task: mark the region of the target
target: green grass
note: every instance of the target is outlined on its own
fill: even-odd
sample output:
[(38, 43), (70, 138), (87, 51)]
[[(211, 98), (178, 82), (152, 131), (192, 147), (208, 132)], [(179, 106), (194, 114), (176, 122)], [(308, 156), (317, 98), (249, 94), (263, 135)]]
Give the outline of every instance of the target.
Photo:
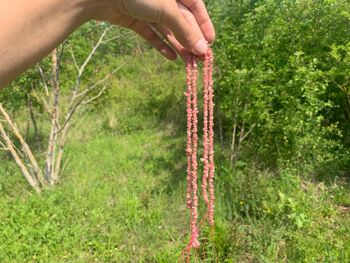
[[(70, 161), (61, 185), (53, 190), (48, 190), (40, 196), (23, 191), (18, 192), (17, 181), (6, 186), (14, 189), (5, 189), (6, 194), (2, 193), (0, 201), (1, 210), (0, 215), (0, 261), (11, 262), (27, 261), (52, 262), (145, 262), (170, 258), (175, 261), (180, 254), (183, 238), (187, 230), (186, 217), (180, 180), (177, 185), (169, 185), (169, 180), (173, 180), (173, 171), (172, 163), (176, 149), (171, 150), (173, 145), (177, 140), (173, 140), (161, 132), (150, 130), (120, 137), (110, 136), (104, 134), (84, 142), (77, 140), (68, 147)], [(1, 182), (6, 181), (8, 176), (17, 177), (19, 174), (3, 173), (9, 169), (2, 166)]]
[[(67, 151), (68, 164), (60, 185), (39, 195), (30, 193), (25, 183), (9, 161), (2, 161), (0, 181), (1, 188), (0, 207), (0, 262), (177, 262), (188, 238), (188, 212), (185, 208), (185, 161), (183, 152), (184, 138), (174, 135), (170, 129), (148, 129), (117, 136), (101, 131), (87, 139), (79, 133), (74, 133), (75, 140), (70, 142)], [(303, 181), (291, 171), (285, 171), (278, 176), (245, 168), (231, 170), (225, 167), (225, 160), (217, 160), (217, 207), (215, 236), (210, 236), (207, 227), (203, 228), (202, 239), (203, 247), (193, 259), (205, 262), (252, 262), (348, 262), (350, 254), (350, 216), (339, 211), (338, 205), (348, 205), (349, 191), (339, 186), (327, 187), (323, 183)]]

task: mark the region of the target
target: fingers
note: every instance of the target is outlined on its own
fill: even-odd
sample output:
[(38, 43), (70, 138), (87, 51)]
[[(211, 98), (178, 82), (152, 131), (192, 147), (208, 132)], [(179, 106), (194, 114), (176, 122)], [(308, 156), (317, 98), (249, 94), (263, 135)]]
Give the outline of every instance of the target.
[(203, 41), (206, 41), (202, 32), (194, 16), (190, 10), (182, 4), (179, 2), (178, 1), (178, 5), (180, 12), (192, 29)]
[(147, 23), (134, 18), (128, 15), (120, 14), (120, 15), (112, 17), (108, 21), (114, 24), (130, 29), (134, 31), (144, 39), (151, 44), (151, 46), (161, 53), (162, 55), (171, 60), (176, 60), (177, 56), (176, 52), (169, 47), (166, 43), (159, 38), (159, 37), (151, 28)]
[(163, 19), (161, 23), (171, 30), (173, 34), (176, 38), (179, 43), (189, 51), (197, 55), (204, 55), (207, 51), (208, 46), (202, 35), (196, 30), (194, 30), (194, 25), (188, 22), (182, 14), (179, 7), (170, 5), (171, 1), (170, 0), (169, 4), (164, 12)]
[(146, 26), (141, 29), (142, 30), (134, 31), (138, 34), (148, 42), (150, 43), (152, 47), (153, 47), (164, 56), (169, 59), (174, 61), (177, 57), (176, 53), (165, 43), (161, 40), (158, 36), (150, 27), (146, 25)]
[(214, 42), (215, 36), (215, 32), (214, 27), (202, 0), (181, 0), (182, 3), (190, 10), (194, 17), (206, 40), (210, 43)]
[(161, 25), (157, 25), (152, 25), (152, 27), (164, 37), (168, 42), (176, 51), (181, 57), (184, 61), (187, 61), (187, 56), (189, 53), (176, 39), (172, 32), (167, 28)]
[[(152, 25), (155, 29), (165, 37), (170, 44), (177, 52), (182, 58), (185, 61), (187, 61), (187, 56), (188, 56), (190, 52), (186, 51), (186, 49), (178, 42), (173, 34), (169, 29), (164, 26), (160, 25)], [(180, 11), (182, 15), (185, 19), (188, 24), (192, 26), (192, 30), (194, 30), (197, 35), (199, 35), (202, 40), (205, 40), (203, 35), (195, 18), (191, 11), (181, 3), (177, 3)]]
[(215, 36), (215, 31), (211, 20), (206, 9), (204, 4), (202, 0), (180, 0), (192, 13), (194, 16), (206, 40), (210, 43), (214, 42)]
[(164, 26), (155, 24), (151, 26), (164, 37), (179, 54), (185, 54), (186, 52), (185, 48), (178, 42), (173, 34), (169, 29)]

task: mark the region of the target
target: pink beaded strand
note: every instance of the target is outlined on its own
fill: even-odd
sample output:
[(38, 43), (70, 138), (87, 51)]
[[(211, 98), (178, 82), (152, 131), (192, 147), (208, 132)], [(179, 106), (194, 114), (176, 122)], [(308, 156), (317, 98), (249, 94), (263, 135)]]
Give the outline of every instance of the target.
[[(186, 147), (187, 163), (187, 186), (186, 203), (191, 212), (190, 214), (191, 236), (187, 248), (188, 258), (190, 253), (191, 248), (199, 248), (200, 244), (198, 240), (199, 233), (199, 229), (197, 225), (198, 218), (197, 171), (198, 167), (197, 162), (197, 156), (198, 132), (197, 128), (198, 122), (197, 115), (198, 111), (197, 104), (197, 63), (198, 59), (194, 56), (189, 56), (186, 67), (187, 75), (186, 84), (187, 82), (187, 90), (185, 94), (187, 98), (186, 102), (187, 106), (187, 143)], [(214, 125), (213, 108), (214, 108), (213, 97), (213, 81), (212, 76), (213, 68), (213, 54), (210, 48), (205, 56), (203, 74), (204, 83), (203, 94), (204, 98), (203, 143), (203, 158), (201, 158), (203, 165), (202, 192), (207, 208), (207, 212), (209, 225), (214, 226), (214, 174), (215, 170), (214, 159), (214, 133), (213, 129)]]
[(203, 158), (201, 159), (203, 163), (203, 167), (202, 188), (202, 193), (204, 201), (206, 205), (209, 212), (209, 207), (210, 203), (209, 202), (207, 190), (209, 170), (209, 152), (208, 123), (208, 113), (209, 115), (208, 101), (209, 97), (208, 96), (208, 88), (209, 82), (208, 84), (209, 74), (208, 68), (209, 66), (209, 61), (207, 55), (205, 57), (204, 63), (203, 80), (204, 78), (203, 85)]
[(187, 193), (186, 197), (187, 201), (187, 207), (191, 209), (192, 199), (192, 195), (191, 191), (192, 187), (192, 162), (191, 158), (192, 150), (192, 131), (191, 133), (192, 125), (192, 108), (191, 104), (192, 98), (192, 66), (189, 58), (186, 68), (187, 74), (187, 93), (186, 91), (185, 95), (187, 98), (187, 144), (186, 148), (187, 160)]
[(214, 125), (214, 108), (213, 97), (214, 99), (213, 84), (212, 74), (213, 72), (213, 63), (214, 57), (211, 49), (209, 47), (207, 56), (209, 61), (208, 72), (208, 86), (209, 106), (208, 104), (209, 110), (209, 193), (210, 197), (209, 204), (209, 224), (214, 227), (214, 204), (215, 200), (214, 189), (214, 177), (215, 173), (214, 154), (214, 129), (213, 131)]
[(199, 233), (197, 225), (198, 215), (197, 209), (198, 205), (197, 186), (197, 140), (198, 142), (197, 133), (197, 115), (198, 111), (197, 106), (197, 91), (196, 87), (197, 77), (197, 59), (193, 56), (189, 56), (186, 69), (187, 71), (187, 91), (185, 94), (187, 98), (186, 102), (187, 106), (187, 144), (186, 148), (187, 160), (187, 188), (186, 203), (191, 212), (190, 216), (191, 232), (191, 236), (190, 241), (188, 245), (188, 251), (192, 248), (198, 248), (199, 246), (198, 235)]
[(199, 231), (197, 226), (198, 214), (197, 208), (198, 208), (197, 184), (197, 166), (198, 168), (197, 159), (197, 144), (198, 140), (197, 129), (198, 122), (197, 117), (198, 110), (197, 105), (197, 64), (197, 60), (193, 55), (191, 60), (192, 66), (192, 208), (191, 215), (192, 213), (191, 228), (191, 237), (190, 246), (194, 248), (198, 248), (199, 244), (198, 237)]

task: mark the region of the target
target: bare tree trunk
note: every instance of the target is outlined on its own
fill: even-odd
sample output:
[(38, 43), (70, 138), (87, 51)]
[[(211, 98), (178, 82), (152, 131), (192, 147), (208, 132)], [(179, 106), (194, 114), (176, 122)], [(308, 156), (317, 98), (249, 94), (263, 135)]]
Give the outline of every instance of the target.
[(0, 103), (0, 113), (4, 116), (6, 121), (12, 130), (13, 134), (16, 136), (20, 143), (23, 151), (25, 155), (28, 159), (33, 169), (34, 174), (42, 185), (44, 186), (47, 184), (44, 178), (40, 168), (30, 148), (26, 142), (21, 135), (21, 134), (15, 123), (13, 123), (6, 111), (4, 109), (2, 105)]
[[(245, 132), (246, 124), (244, 120), (244, 118), (240, 126), (239, 124), (237, 118), (238, 120), (238, 111), (237, 109), (241, 103), (240, 104), (237, 97), (237, 106), (234, 117), (232, 134), (231, 151), (231, 156), (230, 161), (231, 159), (231, 164), (233, 165), (235, 161), (239, 156), (241, 148), (243, 142), (249, 135), (253, 130), (256, 124), (255, 123), (251, 125), (247, 132)], [(237, 141), (237, 128), (240, 127), (239, 135)], [(247, 107), (247, 103), (244, 107), (243, 113), (244, 112), (246, 112)]]
[(26, 179), (30, 185), (30, 186), (34, 188), (36, 192), (40, 193), (41, 191), (39, 185), (39, 183), (35, 177), (32, 177), (30, 173), (23, 162), (20, 158), (18, 154), (13, 145), (11, 140), (7, 134), (3, 126), (1, 120), (0, 122), (0, 132), (6, 144), (7, 149), (11, 154), (17, 165), (20, 169), (23, 175)]
[(57, 49), (55, 49), (52, 54), (52, 86), (53, 90), (52, 97), (52, 104), (53, 102), (51, 117), (51, 127), (49, 139), (48, 144), (47, 154), (45, 168), (45, 173), (46, 177), (52, 186), (57, 180), (57, 179), (54, 173), (54, 164), (56, 147), (57, 135), (58, 126), (59, 110), (59, 65), (58, 60)]
[(239, 142), (238, 140), (237, 152), (236, 157), (238, 156), (240, 151), (241, 145), (243, 141), (245, 136), (244, 137), (245, 123), (243, 120), (242, 125), (240, 129)]
[(64, 152), (64, 148), (66, 140), (67, 132), (69, 128), (69, 124), (67, 124), (62, 131), (62, 133), (60, 138), (60, 142), (58, 146), (58, 152), (55, 165), (55, 170), (54, 172), (56, 177), (59, 178), (60, 176), (61, 167), (63, 152)]

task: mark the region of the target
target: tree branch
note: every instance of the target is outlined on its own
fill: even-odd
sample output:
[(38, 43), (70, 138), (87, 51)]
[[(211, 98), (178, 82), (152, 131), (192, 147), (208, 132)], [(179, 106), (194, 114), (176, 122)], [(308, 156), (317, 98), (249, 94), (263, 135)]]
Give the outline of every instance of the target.
[(85, 105), (90, 103), (95, 100), (99, 98), (107, 88), (106, 84), (104, 87), (103, 85), (103, 87), (97, 95), (87, 100), (82, 101), (81, 104), (81, 105)]
[(92, 57), (95, 53), (98, 48), (101, 44), (105, 36), (109, 29), (109, 27), (107, 27), (103, 32), (100, 37), (98, 41), (92, 49), (88, 56), (85, 60), (81, 67), (79, 68), (78, 75), (76, 83), (76, 90), (80, 85), (81, 77), (87, 65), (90, 61)]
[(77, 71), (79, 74), (79, 67), (76, 60), (74, 53), (74, 50), (71, 49), (70, 52), (72, 58)]
[[(49, 97), (49, 93), (47, 84), (45, 76), (43, 71), (40, 65), (40, 64), (37, 65), (39, 73), (42, 79), (42, 83), (44, 87), (46, 96)], [(47, 105), (47, 102), (46, 103)]]
[[(74, 112), (76, 110), (77, 106), (74, 105), (75, 103), (76, 98), (80, 96), (86, 92), (84, 92), (80, 93), (77, 97), (77, 93), (80, 87), (81, 83), (81, 78), (86, 66), (89, 62), (99, 46), (100, 46), (105, 36), (109, 29), (109, 27), (107, 27), (103, 32), (100, 37), (96, 44), (93, 47), (91, 51), (80, 68), (76, 63), (76, 65), (78, 72), (78, 74), (76, 80), (75, 86), (74, 86), (70, 101), (68, 108), (68, 118), (65, 118), (65, 122), (57, 132), (58, 133), (62, 131), (65, 127), (67, 123), (71, 118), (71, 116)], [(91, 90), (96, 86), (98, 85), (92, 85)], [(74, 55), (74, 61), (75, 59), (74, 53), (70, 53)]]
[(255, 122), (250, 128), (244, 135), (241, 139), (240, 141), (243, 142), (244, 140), (251, 132), (256, 125)]
[(0, 150), (7, 151), (8, 151), (8, 149), (3, 142), (0, 141)]
[(70, 108), (66, 116), (65, 121), (63, 125), (61, 125), (61, 128), (56, 132), (59, 133), (65, 128), (65, 127), (71, 119), (76, 110), (79, 108), (86, 97), (91, 91), (99, 85), (104, 82), (109, 78), (116, 72), (125, 65), (127, 64), (125, 63), (124, 63), (110, 73), (106, 74), (106, 76), (102, 79), (97, 82), (93, 85), (89, 87), (79, 94), (75, 95), (75, 98), (72, 99), (73, 103), (77, 98), (81, 96), (81, 97), (78, 102), (75, 103), (70, 105)]
[(51, 115), (51, 111), (53, 110), (51, 110), (47, 100), (42, 96), (38, 94), (34, 89), (32, 92), (32, 95), (37, 99), (42, 101), (45, 109), (49, 115)]
[(126, 33), (115, 36), (105, 40), (102, 42), (109, 42), (124, 36), (126, 36), (134, 33), (131, 31), (130, 32), (126, 32)]

